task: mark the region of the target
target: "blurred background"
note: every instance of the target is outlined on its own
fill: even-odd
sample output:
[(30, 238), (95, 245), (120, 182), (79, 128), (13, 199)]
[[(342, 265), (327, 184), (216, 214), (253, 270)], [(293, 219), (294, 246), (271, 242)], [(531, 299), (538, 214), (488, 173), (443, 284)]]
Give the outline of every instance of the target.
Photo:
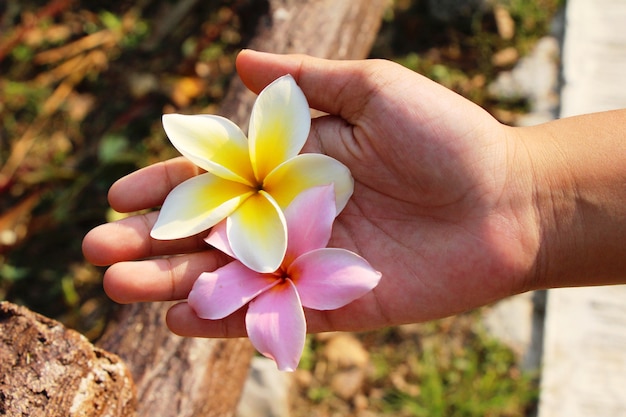
[[(114, 304), (102, 293), (102, 270), (83, 261), (80, 242), (88, 229), (120, 217), (108, 207), (106, 196), (111, 183), (133, 170), (177, 155), (164, 134), (160, 120), (163, 112), (215, 113), (234, 73), (234, 57), (254, 34), (258, 18), (269, 10), (265, 0), (207, 1), (142, 0), (105, 3), (93, 0), (27, 0), (0, 2), (0, 297), (58, 320), (96, 341)], [(310, 337), (300, 370), (294, 375), (293, 416), (368, 415), (420, 416), (528, 416), (537, 402), (537, 376), (521, 368), (519, 355), (486, 333), (478, 311), (441, 321), (346, 336), (342, 345), (356, 361), (350, 369), (360, 369), (358, 373), (337, 373), (336, 339), (323, 335)], [(536, 95), (515, 79), (515, 72), (546, 38), (554, 35), (564, 0), (505, 0), (479, 1), (395, 0), (390, 4), (370, 56), (394, 60), (442, 84), (486, 108), (502, 122), (513, 125), (527, 123), (529, 114), (537, 113)], [(548, 111), (558, 104), (549, 102)]]

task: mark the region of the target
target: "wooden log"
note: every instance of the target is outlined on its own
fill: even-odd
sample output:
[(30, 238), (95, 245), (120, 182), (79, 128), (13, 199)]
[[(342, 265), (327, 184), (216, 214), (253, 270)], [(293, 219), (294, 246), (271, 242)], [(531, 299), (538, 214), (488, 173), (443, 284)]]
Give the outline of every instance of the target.
[(8, 302), (0, 302), (0, 415), (41, 417), (48, 416), (130, 417), (135, 415), (135, 398), (132, 378), (129, 371), (119, 357), (94, 346), (83, 336), (75, 331), (67, 329), (60, 323)]
[(253, 351), (247, 339), (217, 339), (185, 338), (174, 335), (166, 327), (163, 318), (170, 303), (140, 303), (122, 306), (97, 345), (121, 356), (128, 365), (136, 383), (138, 416), (182, 417), (201, 416), (231, 416), (236, 408)]

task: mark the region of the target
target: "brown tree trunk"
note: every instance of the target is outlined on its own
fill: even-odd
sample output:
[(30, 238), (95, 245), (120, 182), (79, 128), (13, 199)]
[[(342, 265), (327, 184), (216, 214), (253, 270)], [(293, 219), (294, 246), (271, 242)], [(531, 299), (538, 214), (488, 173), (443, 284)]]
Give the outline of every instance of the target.
[[(136, 385), (136, 414), (140, 417), (234, 416), (253, 351), (247, 339), (226, 340), (181, 338), (169, 332), (162, 318), (170, 303), (146, 303), (121, 306), (115, 319), (111, 321), (96, 348), (75, 332), (65, 329), (58, 323), (7, 304), (2, 304), (0, 346), (0, 415), (101, 416), (133, 416), (135, 400), (131, 378), (117, 355), (125, 362)], [(271, 0), (269, 14), (260, 18), (258, 32), (248, 47), (278, 53), (305, 53), (325, 58), (354, 59), (366, 57), (378, 30), (388, 0)], [(220, 113), (243, 127), (247, 122), (255, 96), (234, 76)]]
[(136, 385), (138, 416), (182, 417), (201, 416), (232, 416), (235, 409), (246, 377), (251, 356), (253, 351), (247, 339), (208, 339), (179, 337), (169, 331), (163, 319), (165, 312), (171, 303), (142, 303), (122, 306), (97, 345), (104, 349), (113, 352), (122, 358), (129, 367)]
[(50, 416), (128, 417), (135, 416), (135, 399), (132, 378), (124, 363), (116, 356), (92, 345), (86, 338), (75, 331), (66, 329), (60, 323), (7, 302), (0, 302), (0, 415), (41, 417)]

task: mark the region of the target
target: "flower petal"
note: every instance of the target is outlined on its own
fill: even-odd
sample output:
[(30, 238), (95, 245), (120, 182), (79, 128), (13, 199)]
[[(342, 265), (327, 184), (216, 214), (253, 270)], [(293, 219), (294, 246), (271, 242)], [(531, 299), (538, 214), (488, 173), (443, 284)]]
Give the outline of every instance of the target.
[(205, 238), (205, 242), (217, 249), (230, 256), (236, 259), (236, 256), (233, 251), (228, 241), (226, 223), (227, 225), (227, 219), (221, 221), (211, 228), (209, 235)]
[(192, 178), (180, 184), (169, 193), (161, 209), (157, 220), (151, 232), (151, 236), (156, 239), (177, 239), (193, 235), (209, 228), (230, 214), (247, 198), (253, 193), (249, 187), (239, 183), (225, 180), (210, 173), (205, 173)]
[(354, 182), (348, 168), (337, 160), (322, 154), (301, 154), (280, 165), (265, 178), (263, 187), (277, 202), (284, 209), (296, 196), (306, 189), (316, 186), (327, 185), (333, 183), (335, 190), (335, 201), (338, 215), (344, 208), (353, 192)]
[(181, 154), (198, 166), (220, 177), (252, 186), (256, 183), (251, 165), (248, 148), (248, 142), (245, 135), (237, 125), (225, 118), (213, 115), (198, 115), (164, 114), (162, 120), (164, 129), (171, 142)]
[(261, 293), (282, 281), (268, 274), (260, 274), (249, 269), (239, 262), (234, 261), (212, 272), (206, 272), (201, 274), (194, 284), (188, 298), (188, 303), (201, 319), (221, 319), (233, 313)]
[(362, 296), (374, 288), (380, 282), (381, 274), (372, 268), (366, 260), (351, 251), (335, 248), (323, 248), (306, 253), (295, 260), (290, 266), (287, 272), (297, 288), (301, 298), (303, 306), (319, 310), (331, 310), (341, 307)]
[(249, 128), (249, 141), (250, 157), (256, 178), (260, 181), (278, 165), (299, 153), (307, 139), (310, 130), (311, 118), (308, 103), (303, 93), (290, 75), (286, 75), (277, 79), (265, 88), (259, 95), (252, 109)]
[(312, 250), (326, 247), (331, 236), (332, 226), (336, 213), (334, 187), (332, 183), (330, 185), (315, 187), (304, 191), (293, 199), (284, 212), (288, 231), (287, 250), (283, 265), (288, 265), (299, 256)]
[(277, 285), (257, 297), (250, 303), (246, 318), (246, 326), (248, 335), (252, 343), (258, 351), (276, 362), (279, 370), (286, 371), (294, 371), (298, 364), (304, 348), (306, 337), (306, 323), (304, 314), (296, 288), (290, 280), (285, 280), (281, 285)]
[(287, 239), (286, 222), (282, 211), (271, 197), (265, 191), (259, 191), (247, 199), (227, 220), (227, 237), (233, 252), (238, 260), (255, 271), (268, 273), (276, 271), (282, 262), (286, 251)]

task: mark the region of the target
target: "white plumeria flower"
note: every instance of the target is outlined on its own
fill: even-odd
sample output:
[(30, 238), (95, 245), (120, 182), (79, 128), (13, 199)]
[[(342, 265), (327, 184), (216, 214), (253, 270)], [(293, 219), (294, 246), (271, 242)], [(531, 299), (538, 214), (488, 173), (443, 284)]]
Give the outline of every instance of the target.
[(156, 223), (151, 232), (152, 238), (166, 240), (187, 237), (207, 230), (225, 218), (229, 243), (238, 260), (249, 268), (259, 272), (273, 272), (280, 266), (287, 248), (287, 230), (283, 210), (301, 192), (313, 187), (330, 184), (334, 185), (337, 214), (344, 208), (353, 191), (353, 180), (347, 167), (330, 157), (320, 154), (299, 154), (308, 137), (311, 120), (309, 106), (303, 93), (289, 74), (274, 81), (259, 94), (252, 111), (249, 128), (249, 139), (234, 123), (220, 116), (168, 114), (163, 116), (163, 126), (171, 142), (185, 157), (207, 172), (187, 180), (172, 190), (165, 200)]

